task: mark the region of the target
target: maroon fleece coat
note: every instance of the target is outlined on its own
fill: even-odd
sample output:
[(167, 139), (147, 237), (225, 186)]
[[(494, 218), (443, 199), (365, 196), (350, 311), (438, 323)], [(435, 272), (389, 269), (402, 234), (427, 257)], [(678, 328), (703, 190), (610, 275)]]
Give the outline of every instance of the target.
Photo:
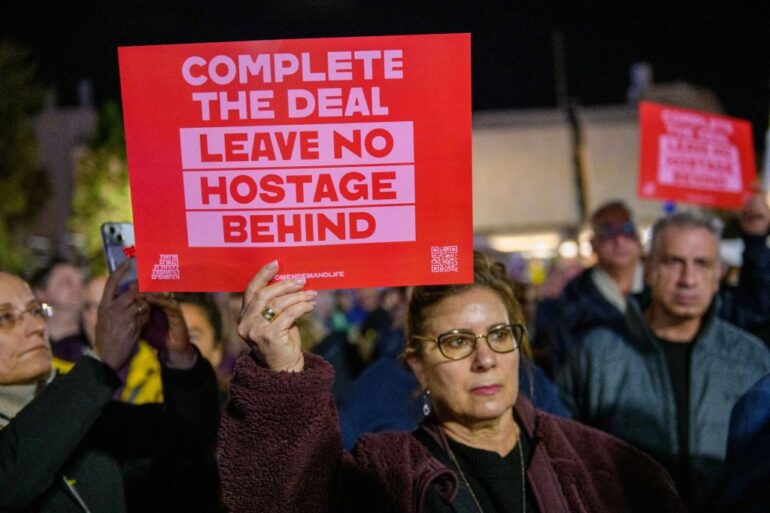
[[(456, 474), (433, 457), (415, 437), (408, 433), (386, 433), (363, 436), (352, 454), (343, 451), (335, 403), (330, 393), (333, 376), (332, 367), (318, 356), (305, 354), (305, 370), (297, 373), (275, 372), (264, 368), (250, 354), (240, 357), (231, 386), (231, 398), (222, 419), (218, 454), (225, 505), (233, 512), (380, 512), (421, 513), (426, 492), (430, 486), (449, 501), (454, 498), (459, 483)], [(671, 480), (663, 468), (645, 454), (619, 440), (592, 428), (536, 410), (527, 399), (520, 395), (514, 409), (521, 427), (534, 444), (532, 458), (527, 473), (527, 482), (542, 513), (563, 513), (679, 512), (684, 510)], [(444, 448), (447, 443), (442, 430), (428, 421), (421, 426)]]

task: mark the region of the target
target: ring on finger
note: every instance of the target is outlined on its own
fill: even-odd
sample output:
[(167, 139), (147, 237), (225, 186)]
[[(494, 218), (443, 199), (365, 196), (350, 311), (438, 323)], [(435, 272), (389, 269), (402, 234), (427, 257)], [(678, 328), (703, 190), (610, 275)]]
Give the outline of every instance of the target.
[(261, 312), (262, 317), (269, 322), (272, 322), (275, 318), (278, 315), (276, 311), (271, 308), (270, 306), (266, 306)]
[(140, 315), (144, 313), (145, 309), (145, 307), (143, 303), (139, 303), (138, 305), (137, 303), (137, 314)]

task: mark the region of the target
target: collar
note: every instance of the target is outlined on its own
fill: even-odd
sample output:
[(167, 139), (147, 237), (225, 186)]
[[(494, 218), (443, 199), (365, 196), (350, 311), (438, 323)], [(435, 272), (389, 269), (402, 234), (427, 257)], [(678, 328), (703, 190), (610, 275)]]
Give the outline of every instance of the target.
[[(627, 299), (620, 291), (616, 283), (608, 273), (597, 265), (590, 269), (590, 274), (591, 280), (603, 297), (621, 312), (625, 313), (627, 309)], [(633, 280), (631, 290), (631, 294), (640, 293), (644, 288), (644, 275), (643, 266), (638, 263), (635, 267)]]
[(0, 385), (0, 428), (5, 427), (26, 405), (30, 403), (45, 386), (54, 378), (57, 372), (52, 368), (48, 376), (33, 383), (27, 384)]

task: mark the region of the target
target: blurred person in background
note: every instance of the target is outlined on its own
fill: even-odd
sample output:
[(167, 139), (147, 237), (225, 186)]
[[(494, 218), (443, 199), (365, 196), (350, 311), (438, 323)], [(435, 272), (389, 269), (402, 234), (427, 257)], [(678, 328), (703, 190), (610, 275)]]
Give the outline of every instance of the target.
[(382, 306), (383, 289), (373, 288), (354, 289), (356, 316), (352, 317), (352, 323), (351, 338), (357, 349), (361, 360), (366, 366), (374, 359), (376, 339), (379, 331), (389, 328), (391, 323), (390, 315)]
[[(322, 357), (331, 364), (335, 372), (332, 388), (332, 394), (338, 406), (344, 405), (353, 388), (353, 383), (362, 371), (364, 364), (356, 347), (350, 340), (347, 322), (343, 314), (337, 307), (337, 301), (338, 291), (319, 291), (317, 298), (317, 310), (312, 317), (304, 317), (299, 320), (299, 326), (303, 333), (303, 341), (304, 349)], [(306, 318), (315, 319), (316, 333), (308, 333)]]
[(248, 349), (241, 338), (237, 335), (237, 325), (242, 303), (242, 293), (226, 292), (228, 293), (216, 293), (214, 296), (222, 314), (223, 335), (224, 343), (224, 359), (229, 362), (228, 365), (233, 365), (238, 356), (239, 356)]
[(62, 259), (55, 259), (51, 264), (35, 273), (30, 280), (33, 291), (39, 301), (44, 302), (52, 307), (54, 316), (49, 320), (49, 336), (52, 344), (54, 356), (69, 361), (74, 361), (79, 358), (88, 347), (88, 342), (81, 328), (81, 314), (84, 298), (85, 273), (83, 269), (72, 262)]
[(349, 332), (351, 328), (351, 322), (348, 317), (348, 313), (353, 307), (353, 301), (352, 292), (348, 290), (336, 290), (332, 292), (334, 299), (334, 307), (328, 319), (328, 324), (329, 328), (332, 332), (339, 331)]
[(407, 297), (405, 288), (389, 288), (382, 291), (383, 307), (369, 313), (361, 326), (361, 337), (366, 337), (373, 348), (371, 360), (351, 384), (347, 399), (340, 407), (340, 426), (345, 448), (351, 451), (362, 434), (389, 431), (411, 431), (415, 429), (422, 415), (416, 378), (401, 360), (405, 344)]
[(720, 484), (706, 512), (733, 513), (765, 513), (770, 511), (770, 491), (767, 487), (770, 483), (770, 452), (770, 373), (761, 379), (746, 392), (735, 405), (731, 413), (725, 464)]
[(190, 337), (190, 342), (198, 348), (204, 358), (206, 358), (215, 370), (217, 377), (220, 395), (220, 402), (225, 405), (229, 383), (233, 371), (234, 361), (230, 359), (225, 359), (224, 346), (224, 336), (222, 328), (222, 316), (219, 308), (211, 294), (205, 293), (177, 293), (173, 295), (179, 303)]
[(643, 286), (641, 260), (642, 248), (630, 209), (623, 202), (614, 201), (601, 205), (591, 216), (590, 221), (593, 234), (591, 244), (597, 259), (596, 265), (582, 272), (567, 283), (557, 298), (544, 300), (537, 306), (534, 343), (534, 352), (538, 357), (538, 361), (551, 377), (555, 376), (567, 359), (572, 348), (589, 330), (597, 326), (622, 326), (626, 305), (626, 296), (633, 292), (640, 292)]
[(108, 278), (108, 275), (98, 275), (89, 279), (86, 283), (84, 290), (84, 297), (81, 321), (86, 338), (89, 342), (89, 347), (93, 347), (94, 342), (96, 338), (96, 327), (98, 319), (98, 307), (104, 292)]

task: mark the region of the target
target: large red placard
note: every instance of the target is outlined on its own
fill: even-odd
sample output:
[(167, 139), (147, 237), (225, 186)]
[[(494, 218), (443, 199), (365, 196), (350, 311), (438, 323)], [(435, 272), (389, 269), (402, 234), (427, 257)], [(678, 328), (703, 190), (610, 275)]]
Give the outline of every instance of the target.
[(697, 204), (716, 208), (739, 209), (751, 193), (751, 188), (756, 178), (756, 173), (751, 124), (745, 120), (646, 102), (641, 102), (639, 109), (641, 142), (640, 147), (640, 166), (638, 193), (639, 197)]
[(304, 276), (315, 289), (472, 282), (472, 248), (470, 35), (466, 34), (290, 40), (123, 47), (119, 49), (120, 68), (140, 289), (147, 291), (241, 291), (258, 268), (272, 259), (280, 261), (279, 279)]

